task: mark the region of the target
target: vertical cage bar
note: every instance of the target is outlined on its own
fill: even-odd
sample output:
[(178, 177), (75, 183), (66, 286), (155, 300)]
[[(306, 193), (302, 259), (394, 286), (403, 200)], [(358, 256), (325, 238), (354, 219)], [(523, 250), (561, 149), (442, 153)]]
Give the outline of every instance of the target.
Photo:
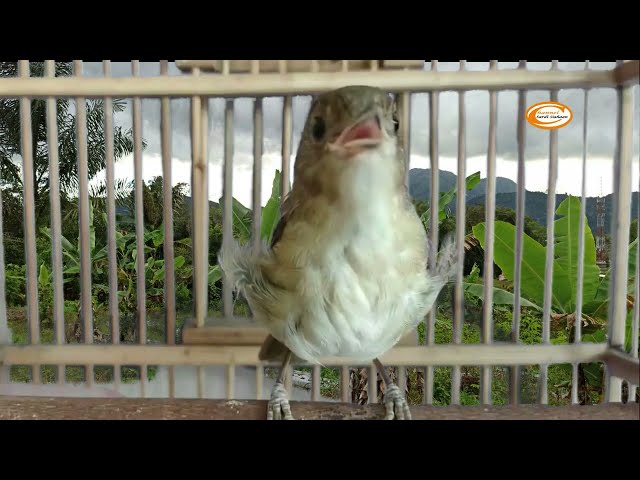
[[(404, 181), (408, 193), (409, 189), (409, 175), (411, 164), (411, 101), (412, 97), (410, 92), (403, 92), (395, 96), (398, 109), (399, 128), (398, 137), (404, 153), (405, 173)], [(397, 366), (398, 376), (398, 386), (402, 392), (405, 392), (406, 386), (406, 367), (402, 366)], [(404, 386), (400, 384), (401, 379), (404, 383)]]
[[(81, 265), (80, 269), (81, 293), (81, 313), (84, 335), (84, 343), (89, 344), (93, 343), (93, 321), (91, 296), (92, 292), (92, 286), (90, 240), (90, 203), (88, 189), (88, 149), (87, 126), (87, 110), (86, 99), (82, 97), (76, 98), (77, 106), (77, 120), (76, 124), (79, 185), (79, 199), (80, 253)], [(92, 365), (85, 365), (85, 382), (89, 385), (93, 384), (93, 369)], [(82, 77), (82, 61), (73, 61), (74, 75), (78, 77)]]
[[(6, 301), (6, 279), (5, 260), (4, 241), (3, 234), (4, 230), (3, 221), (3, 207), (2, 190), (0, 187), (0, 346), (7, 345), (12, 343), (12, 336), (8, 327)], [(0, 383), (10, 383), (10, 368), (0, 363)], [(0, 185), (2, 181), (1, 168), (0, 170)]]
[[(636, 259), (635, 282), (635, 298), (632, 317), (631, 340), (631, 354), (634, 359), (639, 357), (638, 351), (639, 347), (638, 342), (640, 318), (640, 235), (640, 175), (638, 181), (639, 192), (638, 199), (638, 223), (637, 236), (638, 242), (636, 246)], [(628, 402), (633, 402), (635, 399), (638, 386), (637, 382), (629, 386)]]
[[(233, 129), (234, 107), (234, 100), (226, 100), (224, 124), (225, 128), (224, 151), (224, 174), (223, 197), (224, 206), (223, 215), (223, 242), (227, 249), (233, 240), (232, 223), (232, 189), (234, 133)], [(226, 276), (223, 276), (223, 300), (224, 316), (229, 319), (233, 314), (233, 307), (232, 286)]]
[(264, 367), (261, 365), (256, 365), (256, 378), (255, 376), (256, 383), (256, 399), (259, 400), (263, 398), (264, 392), (263, 380), (264, 378)]
[[(526, 170), (525, 156), (526, 140), (525, 118), (527, 90), (518, 90), (518, 110), (517, 127), (518, 161), (516, 211), (515, 263), (514, 268), (514, 298), (513, 319), (511, 337), (513, 343), (520, 344), (521, 304), (521, 281), (524, 233), (525, 203), (526, 190), (525, 186)], [(510, 403), (518, 405), (520, 398), (520, 365), (512, 365), (510, 369)], [(520, 61), (518, 69), (526, 70), (526, 61)]]
[(350, 403), (350, 370), (348, 366), (342, 366), (340, 375), (341, 379), (341, 388), (340, 386), (341, 394), (341, 401), (345, 403)]
[[(115, 189), (114, 154), (114, 130), (112, 97), (104, 97), (104, 106), (105, 152), (107, 203), (107, 245), (108, 267), (109, 301), (109, 313), (112, 344), (120, 344), (120, 330), (118, 294), (117, 260)], [(121, 368), (118, 364), (113, 366), (113, 383), (117, 390), (121, 382)], [(111, 62), (106, 59), (103, 63), (103, 72), (105, 77), (111, 77)]]
[[(27, 278), (26, 285), (29, 340), (31, 344), (40, 344), (40, 329), (38, 301), (36, 233), (35, 214), (35, 180), (34, 157), (37, 147), (37, 138), (34, 138), (32, 130), (31, 105), (31, 97), (20, 97), (20, 106), (21, 154), (23, 163), (24, 219), (25, 249)], [(18, 61), (18, 76), (23, 77), (30, 77), (29, 61)], [(40, 384), (40, 365), (32, 365), (32, 382)]]
[[(171, 132), (171, 99), (165, 96), (161, 98), (161, 116), (160, 120), (163, 181), (164, 241), (163, 248), (165, 266), (164, 283), (165, 333), (165, 340), (167, 344), (174, 345), (176, 340), (176, 313), (175, 290), (174, 247), (174, 230), (172, 184), (172, 164), (171, 157), (172, 153)], [(169, 390), (169, 398), (175, 398), (175, 368), (171, 365), (168, 370)], [(160, 76), (168, 76), (168, 61), (163, 59), (160, 63)]]
[[(195, 322), (196, 327), (203, 327), (207, 315), (208, 303), (208, 253), (207, 249), (208, 237), (208, 181), (208, 166), (205, 160), (205, 153), (202, 149), (204, 128), (202, 124), (203, 116), (202, 112), (204, 98), (195, 95), (191, 100), (191, 112), (192, 166), (191, 177), (192, 205), (193, 279), (194, 310)], [(199, 76), (200, 70), (195, 67), (192, 71), (192, 76)]]
[[(584, 114), (582, 134), (583, 140), (582, 173), (580, 222), (579, 229), (578, 252), (578, 261), (576, 301), (576, 309), (574, 323), (574, 338), (573, 342), (577, 344), (581, 343), (583, 290), (584, 274), (585, 229), (586, 201), (587, 150), (588, 118), (588, 101), (589, 89), (584, 89), (584, 101), (583, 106)], [(579, 370), (579, 365), (577, 362), (572, 365), (572, 383), (571, 392), (572, 404), (579, 404), (578, 382)], [(585, 70), (588, 70), (588, 60), (585, 63)]]
[(283, 200), (288, 192), (289, 188), (290, 168), (292, 149), (293, 123), (292, 108), (292, 96), (286, 96), (283, 101), (282, 132), (282, 153), (281, 176), (281, 205)]
[(377, 376), (377, 369), (374, 363), (369, 368), (368, 377), (369, 375), (368, 382), (368, 394), (369, 402), (367, 403), (374, 404), (379, 402), (377, 398), (378, 394), (377, 381), (378, 381)]
[[(138, 342), (142, 345), (146, 344), (146, 262), (144, 234), (145, 235), (144, 225), (143, 196), (142, 145), (142, 102), (140, 97), (134, 97), (132, 114), (133, 118), (134, 154), (135, 210), (135, 223), (136, 245), (136, 273), (138, 336)], [(140, 382), (141, 396), (144, 397), (147, 379), (147, 365), (140, 365)], [(132, 60), (131, 65), (132, 77), (140, 76), (139, 60)]]
[[(223, 183), (223, 242), (224, 248), (228, 248), (233, 240), (232, 235), (233, 224), (232, 211), (233, 206), (232, 201), (233, 147), (234, 136), (233, 127), (234, 104), (233, 100), (226, 100), (224, 114), (224, 160)], [(233, 314), (233, 303), (232, 286), (227, 278), (223, 273), (223, 313), (226, 318), (230, 318)], [(223, 75), (228, 75), (230, 72), (230, 65), (228, 60), (223, 60)]]
[[(59, 168), (57, 109), (56, 97), (48, 97), (46, 101), (46, 116), (48, 148), (49, 170), (50, 209), (51, 223), (51, 252), (53, 287), (53, 298), (54, 304), (53, 319), (55, 331), (55, 343), (59, 345), (65, 344), (64, 325), (64, 303), (62, 249), (61, 244), (61, 214)], [(55, 77), (55, 61), (47, 60), (45, 64), (45, 77)], [(58, 365), (56, 371), (56, 379), (60, 384), (65, 382), (65, 365)]]
[[(616, 103), (617, 107), (616, 114), (616, 141), (614, 154), (613, 169), (613, 219), (615, 222), (616, 216), (616, 211), (618, 204), (617, 196), (620, 182), (620, 165), (619, 161), (621, 145), (620, 142), (620, 134), (622, 122), (622, 88), (616, 88)], [(610, 378), (610, 372), (605, 363), (604, 368), (604, 399), (608, 402), (611, 395), (610, 391), (616, 388), (621, 389), (621, 384)], [(609, 322), (608, 329), (609, 338), (611, 334), (612, 313), (615, 308), (614, 300), (611, 293), (615, 291), (613, 287), (615, 278), (611, 278), (609, 285), (609, 289), (608, 318)], [(609, 251), (610, 272), (613, 272), (616, 265), (616, 257), (617, 251), (615, 247), (615, 241), (612, 239)], [(616, 226), (612, 222), (611, 231), (611, 237), (615, 235)], [(615, 66), (621, 66), (623, 61), (617, 61)], [(607, 341), (611, 345), (612, 339), (608, 338)]]
[(396, 96), (396, 101), (398, 109), (398, 114), (400, 127), (398, 134), (398, 138), (403, 149), (405, 166), (405, 183), (408, 189), (409, 181), (410, 160), (411, 154), (411, 139), (410, 141), (411, 127), (410, 123), (411, 115), (411, 94), (408, 92), (402, 92)]
[[(430, 147), (431, 188), (430, 211), (430, 226), (429, 238), (431, 247), (429, 251), (428, 263), (431, 269), (435, 269), (439, 241), (438, 237), (439, 219), (439, 170), (438, 147), (438, 126), (439, 94), (432, 91), (429, 95), (430, 125), (429, 137)], [(437, 306), (435, 301), (428, 315), (426, 329), (426, 345), (431, 347), (435, 342), (435, 321)], [(434, 370), (433, 366), (427, 366), (425, 374), (424, 402), (427, 404), (433, 404)], [(432, 71), (437, 71), (438, 60), (431, 61)]]
[[(465, 99), (465, 92), (461, 90), (458, 94), (458, 134), (457, 183), (456, 218), (456, 244), (458, 261), (454, 291), (454, 311), (452, 329), (452, 339), (454, 344), (461, 344), (464, 318), (464, 294), (463, 287), (464, 265), (465, 225), (466, 209), (466, 114)], [(451, 380), (451, 403), (455, 405), (460, 404), (461, 375), (461, 367), (456, 365), (452, 367)], [(460, 71), (465, 71), (466, 61), (462, 60), (459, 65)]]
[[(282, 206), (282, 202), (288, 192), (289, 186), (290, 168), (290, 164), (292, 148), (293, 126), (292, 107), (292, 96), (288, 95), (283, 98), (282, 125), (282, 133), (281, 150), (282, 154), (281, 167), (281, 194), (280, 207)], [(279, 73), (284, 74), (288, 69), (286, 60), (279, 61)]]
[[(173, 242), (174, 234), (173, 221), (172, 170), (171, 105), (171, 98), (164, 96), (161, 100), (161, 117), (160, 121), (161, 133), (161, 147), (163, 180), (164, 242), (165, 275), (164, 282), (166, 329), (166, 343), (175, 345), (176, 321), (175, 288), (174, 253)], [(160, 74), (168, 77), (168, 61), (163, 59), (160, 63)]]
[(204, 369), (200, 364), (196, 368), (196, 384), (197, 398), (202, 400), (205, 396), (205, 373)]
[[(547, 216), (547, 236), (545, 266), (544, 297), (542, 327), (542, 344), (550, 344), (550, 321), (552, 304), (553, 284), (554, 240), (554, 223), (556, 203), (557, 170), (558, 156), (558, 130), (550, 130), (549, 165), (548, 179)], [(538, 399), (539, 404), (548, 404), (548, 364), (542, 363), (540, 367)], [(558, 90), (550, 90), (551, 101), (557, 102), (558, 98)], [(557, 70), (557, 61), (554, 60), (552, 64), (552, 70)]]
[[(484, 344), (493, 344), (493, 276), (495, 216), (496, 170), (496, 140), (497, 118), (497, 92), (494, 90), (489, 93), (490, 114), (487, 165), (487, 180), (485, 213), (486, 217), (485, 240), (484, 285), (484, 294), (481, 337)], [(492, 366), (483, 366), (481, 370), (480, 388), (481, 404), (492, 404)], [(497, 70), (497, 61), (491, 61), (490, 70)]]
[[(254, 150), (252, 204), (253, 213), (252, 224), (252, 234), (254, 249), (258, 252), (260, 248), (261, 216), (262, 170), (262, 159), (264, 138), (263, 129), (263, 101), (262, 97), (257, 97), (254, 102), (254, 138), (253, 136)], [(260, 64), (259, 60), (252, 60), (251, 68), (252, 74), (259, 74), (260, 70)]]
[(312, 369), (312, 390), (311, 401), (320, 401), (321, 383), (321, 369), (319, 365), (314, 365)]
[(228, 400), (234, 398), (235, 394), (235, 364), (231, 363), (232, 364), (227, 365), (226, 386), (226, 397)]
[[(261, 214), (262, 210), (261, 206), (262, 184), (262, 160), (264, 139), (263, 118), (263, 101), (262, 97), (257, 97), (254, 102), (254, 134), (253, 138), (254, 148), (253, 178), (252, 205), (252, 231), (253, 247), (257, 254), (261, 247)], [(264, 368), (260, 365), (256, 365), (256, 399), (261, 399), (263, 394), (263, 384)], [(259, 66), (253, 65), (254, 73), (259, 73)], [(254, 62), (259, 64), (259, 60)]]
[[(608, 343), (611, 348), (624, 349), (625, 337), (628, 270), (630, 218), (631, 210), (631, 192), (633, 132), (633, 95), (632, 86), (618, 88), (618, 111), (616, 155), (614, 157), (614, 224), (611, 249), (613, 253), (612, 272), (609, 295), (610, 300), (609, 315), (609, 328)], [(607, 374), (606, 402), (621, 402), (621, 395), (622, 379)]]
[[(208, 142), (209, 130), (209, 99), (203, 96), (201, 99), (201, 121), (200, 126), (202, 130), (201, 137), (200, 156), (203, 168), (204, 196), (200, 211), (201, 217), (196, 221), (203, 225), (200, 238), (202, 243), (202, 248), (204, 260), (203, 267), (199, 272), (202, 276), (201, 283), (203, 298), (204, 315), (206, 316), (208, 312), (208, 283), (209, 261), (209, 203), (208, 176), (209, 154)], [(198, 365), (198, 374), (199, 390), (206, 393), (206, 377), (203, 365)]]
[(253, 166), (252, 216), (252, 234), (254, 250), (258, 253), (261, 247), (261, 216), (262, 210), (261, 206), (262, 182), (262, 161), (264, 137), (263, 128), (263, 98), (256, 98), (254, 102), (254, 116), (253, 155), (254, 159)]
[[(281, 174), (280, 197), (279, 207), (282, 214), (282, 206), (285, 198), (289, 191), (290, 169), (292, 149), (293, 129), (293, 122), (292, 107), (293, 97), (289, 95), (284, 97), (283, 101), (282, 120), (282, 133), (281, 150), (282, 154), (281, 165)], [(293, 364), (285, 373), (284, 385), (287, 391), (291, 391), (292, 385)], [(287, 73), (288, 65), (286, 60), (281, 60), (279, 66), (279, 73)]]

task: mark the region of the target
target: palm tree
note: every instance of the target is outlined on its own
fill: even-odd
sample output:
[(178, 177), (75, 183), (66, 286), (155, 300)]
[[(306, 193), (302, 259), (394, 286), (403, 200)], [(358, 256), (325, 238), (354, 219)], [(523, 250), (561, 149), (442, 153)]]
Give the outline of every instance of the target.
[[(23, 189), (19, 157), (21, 150), (20, 108), (18, 99), (0, 99), (0, 170), (2, 185), (18, 193)], [(36, 227), (48, 224), (49, 200), (49, 159), (47, 141), (46, 114), (46, 100), (34, 98), (31, 102), (31, 112), (34, 159), (34, 195), (36, 210)], [(61, 194), (69, 200), (78, 185), (78, 173), (76, 143), (76, 119), (74, 114), (70, 112), (70, 99), (57, 99), (57, 110), (59, 162), (59, 177)], [(87, 100), (88, 175), (90, 180), (106, 166), (105, 155), (104, 105), (102, 100)], [(114, 127), (114, 153), (115, 161), (133, 151), (133, 141), (131, 129), (124, 131), (123, 127)], [(17, 75), (17, 62), (0, 62), (0, 77), (13, 77)], [(71, 62), (56, 62), (55, 73), (56, 77), (72, 75), (73, 71)], [(30, 62), (30, 77), (42, 77), (44, 73), (44, 62)], [(113, 99), (113, 112), (122, 112), (126, 106), (124, 99)], [(143, 148), (147, 145), (143, 140)]]

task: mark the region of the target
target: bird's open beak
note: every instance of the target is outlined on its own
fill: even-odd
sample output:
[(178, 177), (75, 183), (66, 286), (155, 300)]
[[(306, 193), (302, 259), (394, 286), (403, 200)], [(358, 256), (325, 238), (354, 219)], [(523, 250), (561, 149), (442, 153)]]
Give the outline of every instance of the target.
[(334, 142), (329, 144), (329, 148), (334, 151), (341, 151), (350, 157), (366, 149), (378, 146), (382, 140), (382, 132), (378, 115), (366, 117), (346, 128), (342, 132)]

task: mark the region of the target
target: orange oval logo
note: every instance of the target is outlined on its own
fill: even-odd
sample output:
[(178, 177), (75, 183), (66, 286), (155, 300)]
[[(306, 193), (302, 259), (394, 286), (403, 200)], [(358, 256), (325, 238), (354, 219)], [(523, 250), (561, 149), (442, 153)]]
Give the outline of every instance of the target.
[(537, 103), (532, 105), (527, 109), (526, 116), (527, 121), (532, 125), (538, 128), (548, 130), (561, 128), (569, 123), (573, 118), (573, 113), (569, 107), (559, 102), (546, 101)]

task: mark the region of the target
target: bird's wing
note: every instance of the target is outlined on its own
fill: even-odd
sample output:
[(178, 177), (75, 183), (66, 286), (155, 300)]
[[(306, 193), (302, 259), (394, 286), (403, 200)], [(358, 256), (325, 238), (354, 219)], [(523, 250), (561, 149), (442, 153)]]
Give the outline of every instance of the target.
[(273, 232), (272, 239), (271, 238), (270, 248), (273, 249), (281, 238), (285, 228), (288, 220), (289, 214), (287, 214), (280, 217)]
[(287, 224), (291, 216), (296, 209), (296, 205), (293, 200), (293, 197), (289, 196), (286, 196), (282, 204), (282, 212), (280, 217), (273, 232), (270, 247), (272, 249), (274, 248), (281, 238), (283, 234)]
[[(262, 361), (279, 361), (283, 360), (285, 355), (289, 350), (285, 345), (270, 334), (268, 334), (264, 341), (259, 352), (259, 359)], [(281, 239), (290, 217), (295, 209), (287, 198), (283, 203), (282, 214), (279, 219), (273, 232), (270, 247), (272, 249), (276, 246)]]

